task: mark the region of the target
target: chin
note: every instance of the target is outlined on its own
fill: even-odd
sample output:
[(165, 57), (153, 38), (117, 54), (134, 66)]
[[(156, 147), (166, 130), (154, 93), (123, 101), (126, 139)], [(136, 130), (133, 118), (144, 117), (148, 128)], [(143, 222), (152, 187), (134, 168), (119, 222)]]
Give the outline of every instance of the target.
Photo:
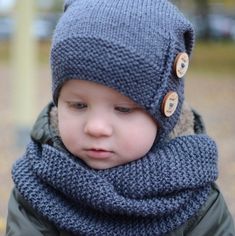
[(95, 162), (97, 163), (91, 162), (85, 162), (90, 168), (98, 170), (103, 170), (112, 168), (118, 165), (118, 164), (103, 163), (99, 163)]

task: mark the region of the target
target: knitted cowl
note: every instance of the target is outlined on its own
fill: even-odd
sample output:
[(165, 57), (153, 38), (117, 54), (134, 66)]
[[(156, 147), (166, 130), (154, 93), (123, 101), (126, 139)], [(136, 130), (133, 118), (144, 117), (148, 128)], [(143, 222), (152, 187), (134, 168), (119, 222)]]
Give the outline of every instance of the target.
[(78, 158), (73, 156), (65, 150), (56, 148), (47, 144), (42, 145), (35, 141), (30, 142), (23, 158), (17, 161), (13, 168), (13, 178), (17, 189), (27, 202), (40, 214), (56, 225), (58, 229), (65, 230), (77, 235), (162, 235), (177, 228), (195, 215), (206, 201), (210, 190), (210, 185), (217, 179), (217, 149), (215, 143), (207, 135), (196, 134), (177, 137), (171, 140), (163, 146), (153, 149), (145, 156), (140, 159), (124, 165), (104, 170), (95, 170), (90, 168)]

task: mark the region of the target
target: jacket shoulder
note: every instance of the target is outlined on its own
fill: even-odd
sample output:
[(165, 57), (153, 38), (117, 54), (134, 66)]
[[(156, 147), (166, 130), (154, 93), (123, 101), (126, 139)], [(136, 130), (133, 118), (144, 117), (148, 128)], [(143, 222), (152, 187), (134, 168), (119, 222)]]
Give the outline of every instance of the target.
[(235, 236), (235, 231), (233, 219), (230, 213), (223, 197), (217, 185), (213, 184), (209, 197), (207, 201), (200, 210), (198, 214), (192, 218), (178, 229), (166, 236), (181, 236), (185, 235), (190, 236), (206, 236), (210, 235), (217, 236)]
[(15, 188), (14, 188), (12, 192), (9, 200), (8, 209), (8, 213), (6, 231), (6, 236), (10, 236), (14, 235), (21, 236), (56, 236), (60, 235), (58, 231), (56, 230), (54, 226), (45, 219), (36, 213), (26, 202), (21, 196)]

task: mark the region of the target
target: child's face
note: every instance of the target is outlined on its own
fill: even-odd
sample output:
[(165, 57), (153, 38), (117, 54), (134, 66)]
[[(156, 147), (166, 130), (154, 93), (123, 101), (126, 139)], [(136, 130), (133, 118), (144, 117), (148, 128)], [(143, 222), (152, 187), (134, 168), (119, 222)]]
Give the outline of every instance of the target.
[(81, 159), (89, 166), (96, 169), (104, 169), (113, 167), (133, 161), (142, 157), (149, 151), (153, 144), (157, 133), (157, 125), (148, 113), (127, 97), (112, 89), (102, 85), (93, 82), (78, 80), (70, 80), (64, 84), (61, 90), (58, 102), (58, 111), (59, 129), (62, 140), (67, 149), (73, 154)]

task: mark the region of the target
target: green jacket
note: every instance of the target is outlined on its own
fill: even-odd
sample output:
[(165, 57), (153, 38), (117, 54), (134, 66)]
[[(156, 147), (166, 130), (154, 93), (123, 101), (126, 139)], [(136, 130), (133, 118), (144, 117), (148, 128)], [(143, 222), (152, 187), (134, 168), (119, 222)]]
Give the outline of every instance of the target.
[[(197, 216), (193, 218), (185, 224), (173, 232), (166, 235), (168, 236), (235, 236), (235, 231), (232, 218), (229, 212), (226, 205), (221, 193), (216, 185), (214, 185), (211, 192), (210, 197)], [(15, 188), (12, 192), (9, 203), (9, 209), (7, 223), (7, 236), (67, 236), (71, 234), (65, 232), (59, 231), (52, 224), (35, 213), (33, 209), (29, 206), (19, 194)]]
[[(165, 236), (231, 236), (235, 236), (235, 232), (233, 220), (222, 195), (217, 185), (214, 184), (208, 199), (197, 215), (191, 219), (179, 228)], [(11, 194), (9, 202), (6, 235), (9, 236), (66, 236), (71, 235), (69, 232), (60, 231), (51, 223), (47, 219), (43, 218), (35, 212), (21, 196), (15, 187)], [(48, 105), (40, 115), (34, 127), (31, 135), (34, 140), (43, 143), (47, 143), (62, 148), (61, 143), (56, 132), (53, 132), (50, 126), (52, 122), (48, 122), (48, 117), (52, 116), (53, 105)], [(195, 112), (194, 115), (194, 122), (198, 123), (193, 125), (195, 132), (199, 132), (203, 127), (201, 123), (200, 118)]]

